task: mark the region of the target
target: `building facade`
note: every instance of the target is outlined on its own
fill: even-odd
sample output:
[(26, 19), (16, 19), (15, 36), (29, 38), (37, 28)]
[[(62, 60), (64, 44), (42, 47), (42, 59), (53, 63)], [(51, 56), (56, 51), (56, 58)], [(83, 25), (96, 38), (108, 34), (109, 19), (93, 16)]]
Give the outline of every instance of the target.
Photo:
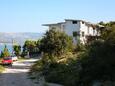
[(70, 36), (74, 37), (73, 38), (73, 42), (76, 43), (80, 43), (78, 42), (85, 44), (87, 41), (87, 37), (90, 36), (99, 36), (100, 34), (99, 35), (99, 30), (97, 26), (98, 25), (92, 24), (91, 23), (81, 20), (75, 20), (69, 19), (65, 19), (65, 22), (63, 22), (52, 24), (45, 24), (42, 26), (48, 26), (50, 30), (51, 29), (55, 29), (56, 31), (60, 31), (64, 32)]

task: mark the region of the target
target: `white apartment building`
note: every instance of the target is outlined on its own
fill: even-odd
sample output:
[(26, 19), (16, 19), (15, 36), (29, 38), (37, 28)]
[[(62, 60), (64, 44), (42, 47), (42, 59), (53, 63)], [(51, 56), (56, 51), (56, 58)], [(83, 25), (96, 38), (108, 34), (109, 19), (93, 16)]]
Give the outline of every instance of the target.
[(85, 44), (87, 40), (87, 36), (99, 36), (99, 31), (97, 30), (99, 30), (97, 26), (98, 25), (92, 24), (91, 23), (81, 20), (77, 20), (69, 19), (65, 19), (65, 22), (56, 23), (52, 24), (45, 24), (42, 26), (48, 26), (50, 30), (51, 29), (54, 29), (58, 31), (62, 31), (69, 35), (70, 36), (74, 37), (73, 38), (74, 43), (78, 43), (79, 41), (84, 44), (84, 42)]

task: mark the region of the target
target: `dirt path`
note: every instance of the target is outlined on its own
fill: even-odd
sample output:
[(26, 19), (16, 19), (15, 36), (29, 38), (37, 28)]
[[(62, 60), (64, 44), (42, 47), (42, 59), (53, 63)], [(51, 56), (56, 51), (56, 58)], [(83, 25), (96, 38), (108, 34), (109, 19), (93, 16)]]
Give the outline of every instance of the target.
[(33, 62), (37, 60), (35, 59), (28, 59), (30, 60), (25, 60), (20, 62), (16, 62), (12, 64), (14, 65), (11, 67), (7, 67), (5, 71), (5, 72), (0, 75), (0, 86), (40, 86), (37, 84), (35, 84), (28, 78), (27, 73), (28, 72), (30, 67), (33, 63)]

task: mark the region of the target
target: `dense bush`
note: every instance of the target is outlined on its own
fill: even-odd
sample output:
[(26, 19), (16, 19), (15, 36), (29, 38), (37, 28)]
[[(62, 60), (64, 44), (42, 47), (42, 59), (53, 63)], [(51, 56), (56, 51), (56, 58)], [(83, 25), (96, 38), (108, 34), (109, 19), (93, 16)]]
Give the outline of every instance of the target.
[(50, 31), (47, 31), (45, 35), (41, 41), (40, 49), (44, 54), (45, 56), (47, 53), (48, 58), (52, 61), (56, 61), (54, 60), (59, 59), (57, 58), (64, 54), (70, 51), (72, 51), (73, 45), (72, 40), (73, 39), (64, 33), (59, 31), (52, 30), (48, 30)]
[[(43, 41), (43, 45), (45, 46), (42, 46), (44, 50), (43, 50), (45, 53), (45, 57), (39, 61), (32, 67), (34, 69), (30, 71), (36, 70), (35, 71), (30, 73), (35, 73), (39, 75), (43, 75), (46, 81), (56, 83), (62, 84), (65, 86), (92, 86), (92, 83), (96, 81), (115, 81), (115, 30), (114, 23), (111, 24), (105, 24), (105, 29), (101, 36), (98, 40), (93, 41), (87, 45), (83, 51), (84, 52), (80, 52), (80, 54), (75, 58), (77, 59), (70, 58), (72, 59), (66, 59), (69, 60), (65, 62), (61, 61), (53, 62), (48, 60), (50, 59), (48, 53), (50, 53), (56, 55), (58, 54), (56, 53), (61, 53), (61, 54), (58, 55), (62, 55), (62, 52), (63, 48), (64, 49), (68, 47), (62, 48), (61, 48), (62, 50), (58, 50), (61, 43), (61, 47), (63, 45), (62, 41), (57, 41), (57, 38), (55, 37), (59, 37), (59, 34), (55, 34), (57, 33), (52, 31), (49, 35), (49, 33), (48, 31)], [(82, 50), (81, 46), (78, 46), (78, 50)], [(55, 42), (59, 45), (55, 44)], [(45, 63), (44, 61), (43, 59), (45, 59)], [(56, 54), (54, 52), (55, 50)], [(58, 46), (58, 48), (56, 47)]]
[(20, 56), (21, 54), (21, 46), (19, 45), (14, 45), (13, 47), (14, 53), (16, 56)]
[(77, 79), (78, 81), (79, 77), (77, 77), (79, 73), (79, 72), (81, 69), (78, 63), (75, 62), (77, 61), (72, 60), (71, 61), (67, 61), (69, 62), (65, 64), (66, 63), (56, 63), (48, 62), (47, 64), (43, 64), (43, 62), (41, 61), (36, 62), (36, 64), (34, 64), (30, 72), (31, 76), (33, 76), (38, 79), (42, 76), (44, 76), (45, 80), (48, 82), (52, 83), (56, 83), (61, 84), (65, 86), (76, 86), (77, 82)]
[(10, 56), (10, 53), (6, 45), (5, 46), (3, 50), (2, 52), (1, 50), (1, 57), (4, 58), (2, 57), (6, 57)]
[[(101, 38), (103, 39), (97, 40), (91, 43), (88, 47), (86, 52), (80, 57), (79, 61), (81, 64), (82, 69), (79, 75), (79, 83), (80, 83), (86, 86), (90, 86), (92, 82), (93, 83), (95, 81), (104, 81), (108, 80), (111, 81), (115, 81), (115, 73), (114, 75), (115, 69), (115, 51), (114, 53), (115, 49), (115, 28), (111, 27), (110, 28), (109, 33), (107, 29), (107, 32), (104, 32), (104, 35), (105, 33), (107, 37), (105, 38), (106, 37)], [(104, 36), (103, 34), (101, 35)]]
[(6, 69), (4, 67), (0, 65), (0, 73), (1, 73)]
[[(69, 64), (69, 60), (68, 63), (64, 61), (66, 60), (64, 59), (68, 59), (68, 55), (69, 56), (73, 53), (67, 53), (70, 52), (74, 49), (73, 48), (72, 38), (65, 34), (66, 33), (56, 31), (54, 30), (50, 30), (48, 31), (47, 31), (45, 35), (41, 41), (40, 49), (43, 53), (43, 55), (42, 59), (32, 66), (31, 71), (30, 70), (31, 75), (35, 74), (37, 77), (38, 78), (42, 75), (43, 75), (46, 81), (55, 83), (66, 84), (68, 83), (68, 86), (70, 86), (73, 82), (73, 84), (77, 83), (74, 81), (75, 79), (72, 80), (72, 78), (78, 78), (74, 75), (76, 71), (75, 69), (75, 71), (73, 70), (77, 67), (69, 67), (73, 65), (67, 65)], [(70, 74), (71, 72), (71, 76), (68, 76), (68, 74)], [(69, 82), (67, 81), (69, 80), (71, 80), (71, 82)], [(68, 80), (65, 80), (67, 79), (68, 79)]]
[(82, 52), (86, 50), (86, 46), (81, 43), (79, 44), (77, 44), (75, 50), (75, 52)]
[(25, 56), (29, 53), (30, 56), (34, 56), (39, 54), (40, 52), (39, 46), (40, 44), (40, 40), (36, 41), (32, 40), (26, 40), (24, 44), (23, 49), (22, 56)]

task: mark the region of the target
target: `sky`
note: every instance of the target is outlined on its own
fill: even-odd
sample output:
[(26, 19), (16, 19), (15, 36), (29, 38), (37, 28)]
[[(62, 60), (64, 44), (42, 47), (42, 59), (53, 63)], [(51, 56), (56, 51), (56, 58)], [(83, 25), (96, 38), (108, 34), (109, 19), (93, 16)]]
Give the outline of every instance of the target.
[(115, 0), (0, 0), (0, 32), (33, 32), (42, 33), (46, 31), (47, 29), (47, 27), (42, 26), (42, 24), (46, 24), (59, 22), (63, 22), (65, 18), (66, 19), (78, 19), (83, 20), (94, 23), (97, 23), (101, 21), (107, 22), (110, 21), (114, 21), (115, 19)]

